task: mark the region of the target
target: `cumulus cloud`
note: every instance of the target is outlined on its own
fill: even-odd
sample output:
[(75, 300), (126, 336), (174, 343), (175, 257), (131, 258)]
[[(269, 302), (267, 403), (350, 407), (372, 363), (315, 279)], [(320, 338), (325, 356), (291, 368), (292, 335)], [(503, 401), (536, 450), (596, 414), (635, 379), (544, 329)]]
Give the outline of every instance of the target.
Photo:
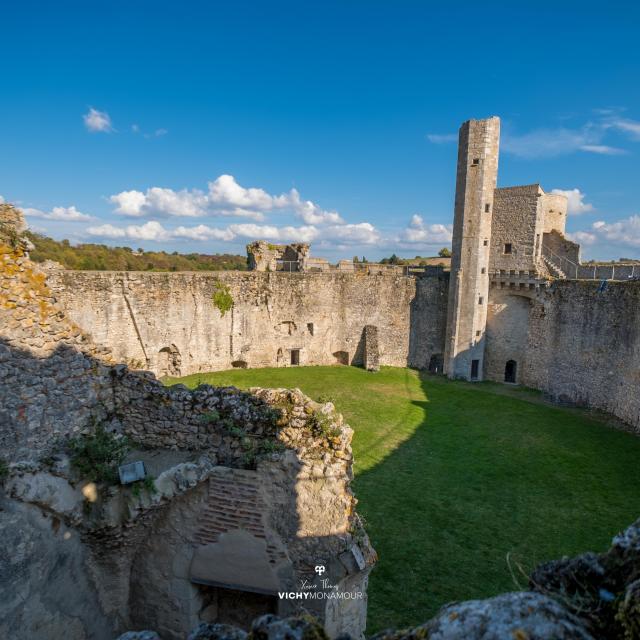
[(416, 214), (413, 215), (409, 224), (400, 234), (397, 239), (398, 242), (405, 245), (423, 245), (450, 244), (452, 239), (452, 225), (434, 224), (426, 224), (422, 216)]
[(177, 191), (160, 187), (152, 187), (143, 192), (135, 190), (123, 191), (110, 197), (110, 201), (115, 205), (115, 212), (130, 217), (142, 217), (153, 215), (183, 217), (222, 216), (245, 217), (260, 222), (265, 219), (265, 214), (270, 212), (290, 210), (305, 223), (309, 225), (341, 225), (345, 222), (337, 212), (325, 210), (310, 200), (303, 200), (296, 189), (279, 195), (273, 195), (260, 188), (244, 188), (230, 175), (224, 174), (208, 183), (208, 190), (188, 189)]
[(78, 211), (75, 206), (65, 207), (53, 207), (50, 212), (45, 212), (35, 208), (24, 208), (23, 213), (28, 217), (37, 218), (54, 221), (79, 222), (86, 222), (94, 219), (93, 216)]
[(561, 195), (567, 197), (568, 202), (567, 213), (577, 215), (593, 211), (594, 209), (593, 205), (584, 201), (585, 199), (585, 194), (581, 192), (578, 188), (568, 190), (556, 189), (552, 189), (551, 193)]
[(377, 229), (369, 223), (347, 224), (318, 227), (312, 225), (292, 226), (280, 226), (249, 223), (231, 224), (221, 229), (202, 224), (193, 227), (181, 226), (174, 229), (167, 229), (159, 221), (149, 221), (141, 225), (133, 225), (117, 226), (112, 223), (88, 227), (85, 232), (90, 236), (106, 239), (119, 239), (144, 240), (162, 242), (178, 239), (201, 241), (215, 240), (230, 241), (238, 238), (249, 239), (258, 238), (280, 242), (304, 242), (329, 241), (349, 245), (371, 245), (379, 242), (380, 235)]
[(636, 214), (622, 220), (611, 222), (607, 222), (600, 220), (593, 223), (589, 229), (575, 232), (569, 235), (571, 239), (582, 244), (588, 245), (603, 244), (610, 244), (636, 248), (640, 248), (640, 215)]
[(112, 124), (111, 119), (108, 113), (92, 108), (90, 108), (88, 112), (83, 115), (84, 124), (88, 131), (93, 132), (104, 132), (108, 133), (114, 131)]

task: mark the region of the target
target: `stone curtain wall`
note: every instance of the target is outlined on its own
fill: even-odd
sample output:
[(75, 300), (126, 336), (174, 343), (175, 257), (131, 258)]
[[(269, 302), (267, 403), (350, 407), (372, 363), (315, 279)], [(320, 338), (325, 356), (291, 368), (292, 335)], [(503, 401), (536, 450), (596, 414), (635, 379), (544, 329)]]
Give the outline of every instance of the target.
[[(439, 327), (426, 339), (430, 346), (441, 329), (442, 287), (447, 285), (439, 278), (414, 278), (387, 274), (333, 273), (243, 273), (235, 272), (200, 274), (188, 273), (130, 273), (57, 271), (51, 275), (52, 288), (70, 316), (100, 344), (109, 346), (117, 359), (137, 367), (150, 369), (159, 375), (181, 375), (241, 366), (246, 367), (291, 366), (291, 350), (299, 350), (299, 365), (327, 365), (339, 363), (363, 364), (362, 334), (365, 324), (378, 327), (380, 364), (399, 366), (426, 360), (425, 347), (442, 352), (442, 344), (426, 347), (411, 339), (412, 323), (421, 322)], [(213, 295), (224, 287), (234, 305), (223, 313), (213, 302)], [(416, 306), (429, 318), (415, 318), (413, 311)]]
[(640, 432), (640, 282), (609, 282), (603, 291), (599, 282), (559, 280), (551, 289), (525, 295), (517, 295), (506, 290), (492, 289), (487, 330), (487, 353), (486, 374), (491, 379), (503, 382), (506, 362), (511, 359), (517, 361), (517, 383), (544, 391), (555, 400), (593, 407), (613, 414)]
[(612, 282), (601, 292), (599, 282), (577, 281), (557, 281), (552, 291), (540, 302), (535, 302), (531, 308), (528, 350), (528, 363), (524, 384), (543, 390), (556, 399), (593, 407), (612, 413), (640, 431), (640, 282)]

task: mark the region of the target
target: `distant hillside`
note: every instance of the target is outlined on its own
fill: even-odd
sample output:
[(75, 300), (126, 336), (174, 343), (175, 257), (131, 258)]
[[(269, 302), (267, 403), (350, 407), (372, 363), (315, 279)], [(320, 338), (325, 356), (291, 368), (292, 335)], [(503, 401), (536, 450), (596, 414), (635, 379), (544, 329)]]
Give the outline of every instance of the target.
[(68, 240), (57, 241), (42, 235), (27, 231), (27, 235), (36, 248), (30, 252), (30, 257), (36, 262), (50, 260), (58, 262), (66, 268), (76, 270), (152, 271), (204, 271), (227, 270), (247, 270), (246, 256), (226, 254), (217, 254), (211, 255), (194, 253), (186, 254), (159, 252), (135, 251), (128, 247), (111, 247), (100, 244), (80, 244), (73, 247)]

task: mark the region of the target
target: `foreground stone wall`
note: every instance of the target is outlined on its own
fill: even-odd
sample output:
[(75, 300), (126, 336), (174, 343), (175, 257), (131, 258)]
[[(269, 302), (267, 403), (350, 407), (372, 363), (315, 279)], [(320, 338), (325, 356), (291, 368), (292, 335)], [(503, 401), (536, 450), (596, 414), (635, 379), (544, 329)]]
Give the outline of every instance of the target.
[[(364, 327), (369, 324), (378, 328), (379, 364), (399, 366), (428, 362), (432, 351), (442, 352), (441, 336), (444, 332), (442, 310), (446, 280), (442, 277), (415, 278), (389, 274), (330, 273), (129, 273), (57, 271), (50, 276), (50, 283), (60, 303), (71, 317), (100, 344), (111, 348), (116, 359), (161, 375), (180, 375), (239, 367), (291, 366), (295, 350), (299, 365), (364, 364)], [(228, 310), (218, 308), (212, 299), (219, 290), (228, 293), (233, 304)], [(423, 343), (411, 338), (414, 323), (424, 324), (427, 336)]]
[[(16, 224), (7, 233), (4, 217), (0, 237), (0, 527), (3, 543), (0, 565), (0, 636), (20, 640), (41, 636), (55, 640), (109, 640), (132, 624), (158, 624), (165, 639), (182, 638), (194, 622), (220, 619), (234, 611), (246, 621), (265, 607), (246, 594), (264, 587), (276, 612), (286, 614), (302, 611), (301, 600), (277, 600), (278, 591), (297, 590), (319, 562), (327, 567), (325, 575), (341, 592), (357, 590), (360, 597), (344, 611), (326, 598), (314, 601), (309, 609), (322, 619), (331, 636), (345, 632), (362, 635), (366, 618), (366, 584), (375, 555), (356, 513), (350, 482), (352, 478), (351, 430), (330, 403), (318, 404), (298, 391), (254, 389), (252, 393), (203, 385), (193, 392), (180, 385), (167, 389), (149, 372), (132, 372), (124, 365), (116, 365), (59, 308), (44, 276), (28, 258)], [(128, 440), (134, 457), (154, 469), (144, 485), (122, 486), (112, 479), (84, 476), (74, 464), (70, 437), (83, 439), (105, 431), (116, 441)], [(84, 452), (85, 475), (104, 464), (105, 444), (101, 454)]]

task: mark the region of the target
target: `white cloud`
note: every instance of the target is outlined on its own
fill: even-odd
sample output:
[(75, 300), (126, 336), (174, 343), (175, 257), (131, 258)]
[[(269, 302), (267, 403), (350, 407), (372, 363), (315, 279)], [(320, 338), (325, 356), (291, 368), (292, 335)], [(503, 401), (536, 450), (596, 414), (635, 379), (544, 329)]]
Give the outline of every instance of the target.
[(550, 157), (569, 154), (578, 151), (610, 155), (625, 153), (623, 149), (600, 144), (605, 131), (601, 125), (589, 123), (578, 129), (558, 128), (544, 129), (537, 129), (522, 135), (515, 134), (507, 129), (502, 137), (501, 144), (501, 149), (508, 153), (524, 158)]
[(609, 128), (615, 129), (630, 136), (633, 140), (640, 140), (640, 121), (636, 121), (631, 119), (621, 117), (617, 115), (613, 115), (605, 120), (605, 126)]
[(97, 110), (91, 107), (88, 112), (83, 116), (84, 124), (88, 131), (93, 132), (112, 132), (113, 130), (111, 119), (108, 113)]
[[(602, 143), (608, 129), (615, 129), (629, 135), (632, 139), (640, 140), (640, 122), (611, 115), (612, 111), (599, 112), (599, 118), (593, 122), (589, 122), (577, 128), (560, 127), (536, 129), (523, 134), (516, 133), (505, 122), (501, 138), (501, 151), (523, 158), (553, 157), (582, 151), (601, 155), (620, 155), (628, 152), (624, 149)], [(453, 143), (457, 141), (456, 134), (427, 134), (427, 139), (431, 142), (437, 144)]]
[(110, 239), (118, 239), (123, 238), (139, 240), (162, 241), (166, 241), (172, 239), (172, 235), (157, 221), (149, 221), (142, 225), (129, 225), (123, 228), (108, 224), (90, 227), (85, 230), (88, 235), (93, 236)]
[(457, 142), (458, 140), (458, 135), (454, 133), (450, 134), (427, 134), (427, 139), (431, 142), (435, 144), (443, 144)]
[(105, 224), (101, 225), (89, 227), (85, 230), (88, 235), (107, 239), (123, 238), (127, 236), (126, 229), (115, 226), (111, 224)]
[(578, 232), (568, 233), (565, 234), (567, 238), (581, 245), (594, 245), (597, 241), (597, 237), (595, 234), (585, 231), (576, 231)]
[(296, 189), (292, 189), (288, 196), (290, 205), (299, 217), (307, 224), (344, 224), (344, 221), (338, 213), (334, 211), (325, 211), (311, 201), (307, 200), (305, 201), (301, 200), (299, 193)]
[(46, 212), (33, 208), (24, 208), (23, 212), (27, 217), (38, 218), (55, 221), (82, 222), (93, 220), (94, 217), (77, 210), (75, 206), (67, 207), (59, 207), (53, 207), (50, 212)]
[(615, 147), (604, 145), (584, 145), (579, 149), (586, 151), (598, 154), (605, 155), (623, 155), (627, 153), (627, 151), (623, 149)]
[(4, 197), (0, 195), (0, 204), (4, 204), (5, 202), (5, 201)]
[(628, 218), (613, 222), (597, 221), (592, 224), (590, 229), (578, 231), (571, 234), (568, 234), (572, 240), (587, 245), (595, 245), (610, 244), (636, 248), (640, 248), (640, 215), (633, 215)]
[(189, 227), (179, 226), (171, 232), (172, 237), (179, 239), (186, 239), (200, 241), (213, 240), (211, 239), (226, 241), (230, 241), (234, 239), (235, 235), (230, 229), (223, 229), (213, 228), (206, 225), (199, 225), (194, 227)]
[(400, 244), (419, 245), (435, 245), (450, 244), (452, 239), (452, 225), (434, 224), (427, 225), (424, 221), (421, 215), (414, 214), (409, 224), (400, 234), (397, 239)]
[(246, 188), (237, 183), (233, 176), (224, 174), (208, 184), (208, 192), (196, 189), (175, 191), (167, 188), (151, 187), (144, 192), (133, 190), (121, 192), (110, 197), (111, 202), (116, 205), (115, 212), (129, 217), (142, 217), (150, 215), (185, 217), (222, 216), (245, 217), (259, 222), (265, 220), (265, 214), (269, 212), (290, 210), (305, 223), (309, 225), (328, 225), (345, 224), (338, 212), (324, 210), (310, 200), (303, 200), (296, 189), (280, 195), (273, 195), (260, 188)]
[(379, 242), (380, 235), (376, 228), (369, 223), (335, 225), (318, 228), (312, 225), (278, 227), (274, 225), (265, 225), (250, 223), (232, 224), (224, 228), (217, 228), (202, 224), (192, 227), (180, 226), (172, 230), (164, 228), (158, 221), (149, 221), (141, 225), (128, 225), (121, 227), (109, 224), (88, 227), (85, 232), (90, 236), (109, 239), (145, 240), (163, 242), (177, 239), (200, 241), (214, 240), (231, 241), (237, 238), (273, 240), (279, 242), (306, 242), (323, 241), (338, 242), (348, 245), (371, 245)]
[(586, 195), (577, 188), (568, 190), (556, 189), (551, 190), (552, 194), (562, 195), (566, 197), (568, 201), (567, 210), (569, 214), (574, 214), (578, 215), (584, 213), (590, 212), (594, 210), (593, 205), (584, 201)]

